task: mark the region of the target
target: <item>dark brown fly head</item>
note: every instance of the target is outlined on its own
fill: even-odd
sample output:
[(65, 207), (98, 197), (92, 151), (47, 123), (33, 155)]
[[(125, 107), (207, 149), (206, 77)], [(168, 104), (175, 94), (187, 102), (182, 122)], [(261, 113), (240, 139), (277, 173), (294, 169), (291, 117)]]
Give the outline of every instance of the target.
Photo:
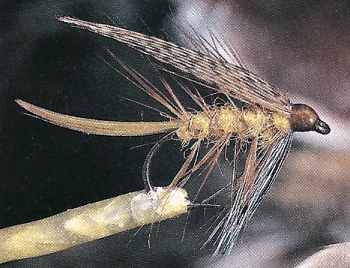
[(293, 104), (291, 115), (291, 127), (293, 131), (305, 132), (306, 131), (315, 131), (322, 134), (327, 134), (330, 132), (330, 128), (326, 123), (321, 120), (317, 114), (312, 108), (307, 105), (303, 104)]

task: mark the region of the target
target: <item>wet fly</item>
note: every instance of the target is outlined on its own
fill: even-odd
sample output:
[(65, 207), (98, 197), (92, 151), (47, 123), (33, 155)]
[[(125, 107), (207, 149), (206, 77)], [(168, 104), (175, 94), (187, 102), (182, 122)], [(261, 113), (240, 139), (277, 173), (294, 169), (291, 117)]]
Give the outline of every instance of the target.
[[(312, 108), (304, 104), (292, 104), (289, 99), (266, 82), (242, 66), (225, 60), (216, 47), (202, 42), (199, 46), (207, 49), (190, 49), (150, 36), (113, 26), (89, 22), (67, 17), (59, 17), (58, 20), (121, 42), (147, 56), (154, 64), (155, 68), (195, 84), (203, 86), (225, 97), (226, 101), (222, 104), (208, 103), (198, 91), (190, 90), (187, 86), (180, 84), (182, 89), (200, 109), (194, 110), (183, 106), (166, 79), (159, 77), (169, 97), (167, 96), (139, 73), (110, 53), (126, 72), (125, 77), (167, 109), (167, 120), (163, 122), (115, 122), (82, 118), (56, 113), (20, 100), (16, 100), (18, 104), (41, 119), (60, 126), (90, 134), (116, 136), (141, 136), (159, 133), (170, 133), (153, 147), (146, 160), (143, 174), (148, 190), (152, 190), (148, 176), (148, 168), (153, 155), (160, 145), (170, 137), (177, 136), (183, 147), (190, 148), (183, 165), (171, 183), (175, 187), (184, 187), (190, 180), (194, 180), (193, 174), (201, 169), (205, 170), (198, 192), (202, 189), (209, 179), (209, 175), (228, 146), (233, 144), (233, 155), (231, 163), (233, 171), (227, 187), (229, 193), (225, 207), (211, 228), (211, 232), (205, 244), (211, 241), (216, 245), (215, 255), (229, 253), (236, 242), (238, 236), (258, 206), (263, 196), (271, 185), (285, 159), (291, 144), (293, 131), (315, 131), (322, 134), (328, 134), (330, 130), (329, 126), (323, 122)], [(202, 155), (199, 151), (203, 143), (207, 143), (207, 151)]]

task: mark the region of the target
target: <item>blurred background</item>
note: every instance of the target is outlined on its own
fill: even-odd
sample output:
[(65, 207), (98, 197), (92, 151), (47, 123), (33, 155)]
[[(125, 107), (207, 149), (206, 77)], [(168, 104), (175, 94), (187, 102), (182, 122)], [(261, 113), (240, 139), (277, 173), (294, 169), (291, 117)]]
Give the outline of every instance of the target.
[[(209, 260), (210, 249), (200, 249), (208, 235), (198, 219), (188, 223), (186, 215), (154, 226), (150, 235), (150, 228), (146, 226), (137, 233), (133, 230), (46, 256), (2, 264), (0, 267), (226, 267), (292, 267), (324, 246), (350, 240), (349, 216), (350, 130), (350, 82), (348, 73), (350, 68), (350, 4), (346, 1), (288, 1), (284, 0), (264, 1), (195, 0), (187, 1), (136, 0), (78, 1), (1, 1), (0, 36), (0, 115), (0, 158), (0, 228), (44, 218), (72, 208), (143, 188), (140, 176), (143, 162), (149, 149), (160, 136), (146, 137), (107, 137), (87, 135), (54, 126), (23, 114), (23, 110), (13, 102), (18, 98), (54, 111), (82, 117), (119, 121), (164, 120), (158, 113), (134, 103), (126, 98), (157, 105), (117, 74), (104, 60), (116, 66), (106, 51), (106, 47), (157, 84), (156, 74), (152, 72), (147, 60), (118, 43), (83, 30), (75, 29), (56, 20), (58, 15), (67, 15), (94, 22), (111, 24), (175, 41), (180, 40), (178, 28), (191, 26), (200, 34), (207, 36), (207, 26), (230, 43), (248, 68), (289, 96), (294, 103), (303, 102), (312, 106), (331, 127), (332, 131), (327, 137), (312, 133), (295, 133), (292, 149), (278, 177), (229, 258), (219, 261)], [(162, 151), (152, 167), (153, 178), (161, 178), (157, 185), (166, 185), (176, 173), (183, 158), (178, 143)]]

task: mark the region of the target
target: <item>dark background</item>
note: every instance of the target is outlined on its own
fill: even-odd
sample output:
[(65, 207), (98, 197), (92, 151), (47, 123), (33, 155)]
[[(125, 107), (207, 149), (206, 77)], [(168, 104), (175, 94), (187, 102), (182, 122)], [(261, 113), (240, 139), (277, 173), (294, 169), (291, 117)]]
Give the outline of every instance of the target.
[[(0, 129), (1, 133), (0, 162), (0, 228), (40, 219), (79, 206), (143, 188), (140, 177), (142, 164), (150, 147), (160, 137), (122, 137), (116, 138), (88, 135), (64, 129), (24, 115), (22, 109), (13, 102), (18, 98), (54, 111), (83, 117), (118, 121), (163, 120), (159, 114), (121, 97), (157, 105), (138, 90), (134, 88), (101, 59), (114, 63), (106, 51), (107, 47), (142, 73), (151, 69), (146, 60), (118, 43), (83, 30), (75, 29), (56, 20), (57, 15), (67, 15), (90, 21), (124, 26), (129, 29), (161, 37), (165, 32), (176, 39), (174, 22), (178, 23), (187, 18), (200, 32), (199, 21), (217, 22), (217, 28), (225, 34), (249, 68), (286, 93), (295, 101), (302, 100), (314, 105), (333, 129), (327, 138), (311, 134), (297, 134), (293, 149), (277, 181), (248, 228), (240, 246), (233, 253), (231, 267), (290, 267), (324, 245), (349, 240), (348, 194), (349, 160), (349, 69), (350, 7), (346, 1), (192, 1), (195, 7), (192, 12), (186, 1), (113, 1), (1, 1), (0, 36)], [(195, 227), (189, 227), (185, 241), (181, 242), (182, 231), (186, 221), (186, 216), (160, 224), (160, 229), (152, 231), (151, 250), (147, 248), (149, 228), (145, 226), (134, 238), (135, 230), (46, 256), (0, 265), (2, 267), (131, 267), (193, 267), (200, 256), (206, 255), (206, 251), (199, 249), (204, 241)], [(165, 184), (175, 173), (181, 160), (178, 145), (169, 145), (159, 156), (152, 169), (158, 185)], [(188, 14), (198, 18), (189, 20)], [(207, 265), (199, 261), (199, 268)], [(154, 72), (146, 75), (151, 80)]]

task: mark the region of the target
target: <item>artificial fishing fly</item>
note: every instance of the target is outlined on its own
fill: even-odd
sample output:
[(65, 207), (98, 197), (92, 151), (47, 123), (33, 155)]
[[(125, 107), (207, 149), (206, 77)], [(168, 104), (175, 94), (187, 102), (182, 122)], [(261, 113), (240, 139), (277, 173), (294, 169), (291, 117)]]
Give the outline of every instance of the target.
[[(207, 182), (209, 174), (217, 163), (220, 156), (231, 142), (234, 146), (234, 155), (231, 162), (233, 170), (228, 187), (230, 193), (225, 208), (211, 227), (212, 232), (205, 244), (211, 241), (216, 245), (215, 255), (229, 253), (234, 245), (240, 232), (254, 212), (276, 176), (289, 150), (292, 139), (292, 133), (296, 131), (315, 131), (322, 134), (328, 134), (330, 130), (329, 126), (321, 120), (312, 108), (304, 104), (292, 104), (289, 99), (277, 91), (270, 85), (240, 65), (233, 64), (224, 59), (215, 45), (212, 46), (198, 38), (202, 50), (190, 49), (153, 37), (113, 26), (94, 23), (68, 17), (59, 17), (58, 20), (119, 41), (147, 56), (153, 61), (156, 68), (196, 84), (204, 86), (226, 97), (226, 101), (223, 105), (209, 104), (198, 91), (193, 92), (186, 85), (179, 83), (181, 87), (200, 109), (190, 111), (184, 107), (177, 97), (172, 88), (164, 78), (159, 77), (170, 98), (165, 95), (143, 76), (110, 53), (128, 74), (124, 76), (171, 112), (166, 116), (170, 120), (163, 122), (114, 122), (80, 118), (53, 112), (17, 99), (18, 104), (41, 119), (60, 126), (90, 134), (116, 136), (140, 136), (161, 133), (175, 133), (184, 146), (190, 146), (190, 151), (183, 165), (171, 183), (173, 187), (184, 187), (190, 180), (194, 180), (193, 174), (200, 169), (204, 169), (206, 173), (192, 202), (197, 198), (199, 192)], [(148, 184), (148, 190), (152, 190), (148, 177), (148, 167), (153, 155), (164, 139), (155, 145), (146, 159), (143, 177)], [(199, 157), (199, 149), (204, 140), (208, 145), (208, 149), (204, 156)]]

